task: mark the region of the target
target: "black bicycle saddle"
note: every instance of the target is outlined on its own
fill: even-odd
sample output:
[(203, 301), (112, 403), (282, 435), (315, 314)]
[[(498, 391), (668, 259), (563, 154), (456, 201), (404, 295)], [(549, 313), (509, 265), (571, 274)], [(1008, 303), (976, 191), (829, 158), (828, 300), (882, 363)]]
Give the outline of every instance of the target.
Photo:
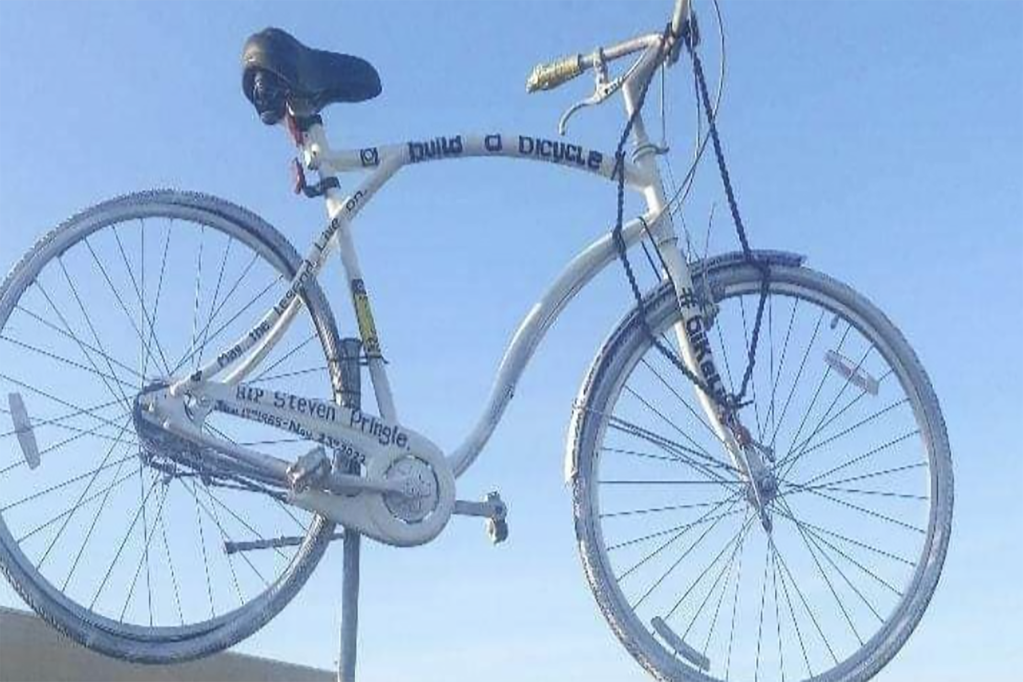
[(365, 60), (354, 56), (309, 48), (283, 30), (271, 27), (250, 36), (243, 49), (243, 92), (256, 109), (265, 124), (276, 124), (284, 115), (288, 104), (297, 114), (308, 115), (315, 114), (329, 104), (339, 102), (360, 102), (374, 98), (381, 93), (380, 78), (375, 68)]

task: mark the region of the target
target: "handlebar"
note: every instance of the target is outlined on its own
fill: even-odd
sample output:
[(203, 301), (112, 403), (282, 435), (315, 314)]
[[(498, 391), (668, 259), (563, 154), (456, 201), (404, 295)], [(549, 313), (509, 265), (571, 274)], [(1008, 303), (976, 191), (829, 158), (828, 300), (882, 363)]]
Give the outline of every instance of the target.
[[(659, 44), (662, 37), (660, 33), (653, 33), (628, 40), (603, 48), (590, 55), (577, 54), (561, 58), (552, 62), (539, 64), (535, 66), (527, 80), (526, 85), (527, 92), (531, 93), (542, 90), (551, 90), (575, 78), (593, 67), (600, 57), (606, 62), (612, 61)], [(671, 23), (671, 34), (677, 37), (688, 16), (690, 0), (676, 0)]]
[(536, 65), (527, 81), (527, 91), (531, 93), (540, 90), (552, 90), (594, 67), (598, 59), (597, 55), (601, 52), (605, 62), (609, 62), (658, 44), (661, 38), (660, 34), (648, 34), (603, 48), (596, 53), (585, 55), (578, 54), (562, 58), (551, 63)]

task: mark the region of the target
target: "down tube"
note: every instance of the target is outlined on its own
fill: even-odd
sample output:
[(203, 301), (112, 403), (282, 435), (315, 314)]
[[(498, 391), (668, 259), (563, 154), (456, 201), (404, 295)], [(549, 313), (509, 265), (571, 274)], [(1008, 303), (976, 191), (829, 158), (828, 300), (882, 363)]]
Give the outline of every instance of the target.
[[(611, 232), (593, 243), (571, 261), (555, 282), (523, 319), (507, 349), (498, 369), (495, 380), (482, 415), (474, 428), (464, 441), (449, 457), (455, 476), (460, 476), (471, 466), (486, 444), (500, 420), (513, 395), (519, 378), (545, 334), (564, 308), (589, 281), (615, 259), (617, 255)], [(652, 227), (657, 218), (653, 213), (629, 221), (623, 227), (623, 238), (628, 248), (644, 237), (644, 223)]]

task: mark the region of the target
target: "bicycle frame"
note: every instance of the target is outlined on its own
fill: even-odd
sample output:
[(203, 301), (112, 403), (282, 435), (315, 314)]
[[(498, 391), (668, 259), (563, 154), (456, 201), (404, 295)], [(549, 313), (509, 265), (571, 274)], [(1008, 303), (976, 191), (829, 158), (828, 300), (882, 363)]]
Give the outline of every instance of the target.
[[(331, 150), (322, 124), (316, 123), (297, 136), (304, 166), (317, 172), (325, 193), (330, 222), (313, 244), (284, 295), (247, 334), (195, 373), (171, 386), (170, 395), (196, 394), (216, 399), (214, 409), (299, 432), (328, 445), (355, 444), (355, 450), (394, 447), (406, 450), (429, 447), (429, 442), (400, 424), (350, 227), (362, 209), (402, 167), (423, 163), (477, 157), (514, 158), (548, 163), (614, 180), (614, 156), (567, 142), (520, 134), (466, 134), (353, 150)], [(329, 255), (337, 248), (349, 286), (380, 417), (349, 409), (339, 416), (336, 407), (292, 395), (265, 396), (262, 391), (241, 383), (282, 337), (302, 304), (299, 294), (305, 282), (318, 275)], [(636, 116), (633, 129), (634, 161), (624, 163), (624, 185), (644, 196), (648, 211), (623, 225), (622, 236), (628, 248), (647, 236), (654, 242), (667, 276), (675, 288), (683, 318), (674, 331), (686, 365), (713, 390), (724, 389), (704, 334), (704, 324), (688, 265), (682, 255), (664, 195), (654, 147), (648, 139), (641, 115)], [(523, 319), (505, 352), (483, 412), (464, 442), (446, 457), (455, 477), (465, 472), (479, 455), (502, 417), (520, 377), (548, 329), (575, 295), (617, 256), (612, 234), (608, 232), (576, 256)], [(712, 397), (696, 392), (711, 425), (734, 458), (741, 458), (739, 446), (723, 422)], [(334, 181), (340, 173), (366, 171), (370, 174), (352, 194), (342, 194)], [(279, 474), (284, 463), (259, 455), (221, 448), (235, 457)], [(633, 115), (642, 73), (623, 85), (626, 115)], [(653, 50), (646, 51), (637, 73), (654, 68)], [(222, 383), (237, 390), (216, 386), (213, 378), (225, 373)]]

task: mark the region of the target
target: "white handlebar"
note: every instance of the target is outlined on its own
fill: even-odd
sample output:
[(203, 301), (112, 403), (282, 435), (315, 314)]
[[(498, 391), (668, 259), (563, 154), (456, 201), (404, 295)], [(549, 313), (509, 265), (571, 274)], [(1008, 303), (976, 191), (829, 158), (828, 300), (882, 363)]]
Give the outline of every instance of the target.
[[(571, 80), (593, 67), (595, 62), (595, 55), (586, 55), (576, 54), (549, 63), (537, 65), (528, 78), (526, 87), (528, 92), (553, 89)], [(628, 40), (601, 49), (600, 59), (609, 62), (660, 43), (662, 37), (660, 33), (655, 33)], [(671, 34), (678, 37), (689, 16), (690, 0), (676, 0), (671, 23)]]

